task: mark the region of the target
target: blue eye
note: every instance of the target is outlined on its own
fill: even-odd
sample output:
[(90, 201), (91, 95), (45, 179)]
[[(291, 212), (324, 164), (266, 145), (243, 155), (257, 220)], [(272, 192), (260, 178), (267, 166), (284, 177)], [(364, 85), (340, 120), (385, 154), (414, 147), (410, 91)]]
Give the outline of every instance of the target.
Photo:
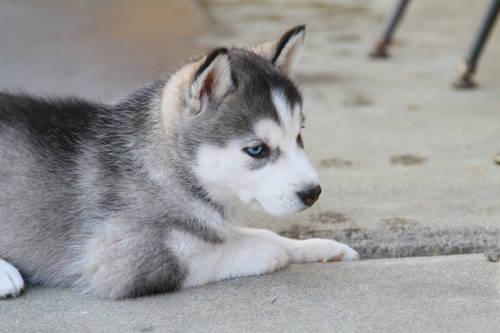
[(248, 155), (254, 158), (263, 158), (268, 156), (269, 152), (269, 148), (264, 144), (261, 144), (253, 146), (247, 147), (243, 149)]

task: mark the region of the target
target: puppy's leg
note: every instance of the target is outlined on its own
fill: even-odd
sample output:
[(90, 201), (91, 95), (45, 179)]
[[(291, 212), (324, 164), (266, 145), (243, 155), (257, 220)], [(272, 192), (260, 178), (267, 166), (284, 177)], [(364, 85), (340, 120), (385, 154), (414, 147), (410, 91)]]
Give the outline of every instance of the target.
[(162, 228), (155, 228), (149, 224), (138, 224), (119, 219), (111, 219), (102, 223), (82, 250), (82, 256), (79, 261), (74, 264), (74, 273), (80, 277), (74, 285), (84, 292), (100, 298), (115, 299), (122, 299), (172, 291), (180, 289), (185, 276), (185, 270), (165, 242), (165, 238)]
[(15, 297), (20, 294), (24, 287), (24, 281), (21, 275), (17, 269), (12, 265), (4, 260), (0, 259), (0, 299), (8, 297)]
[(215, 281), (261, 274), (273, 272), (288, 265), (289, 258), (285, 250), (273, 241), (240, 232), (231, 232), (225, 236), (223, 241), (218, 243), (209, 243), (185, 232), (173, 231), (170, 236), (168, 243), (172, 250), (187, 269), (187, 274), (183, 284), (183, 288), (201, 285)]
[(263, 229), (241, 228), (242, 233), (271, 241), (283, 248), (287, 253), (293, 263), (314, 262), (325, 260), (330, 261), (349, 261), (359, 259), (359, 254), (353, 249), (347, 245), (342, 243), (327, 239), (320, 239), (316, 238), (304, 240), (297, 240), (283, 237), (271, 231)]

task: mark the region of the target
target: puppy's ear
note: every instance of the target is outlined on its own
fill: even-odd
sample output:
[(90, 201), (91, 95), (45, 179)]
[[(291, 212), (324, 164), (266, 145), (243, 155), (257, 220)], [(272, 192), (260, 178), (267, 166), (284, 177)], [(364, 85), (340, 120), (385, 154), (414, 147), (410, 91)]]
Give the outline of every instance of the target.
[(289, 30), (279, 39), (275, 41), (265, 43), (255, 46), (252, 50), (256, 53), (269, 60), (282, 72), (289, 77), (293, 77), (296, 66), (301, 57), (305, 35), (305, 25), (299, 25)]
[(221, 100), (232, 88), (234, 83), (232, 79), (230, 62), (227, 48), (220, 48), (211, 52), (204, 60), (196, 71), (189, 90), (189, 102), (192, 113), (197, 114), (201, 112), (207, 107), (210, 102), (216, 102)]

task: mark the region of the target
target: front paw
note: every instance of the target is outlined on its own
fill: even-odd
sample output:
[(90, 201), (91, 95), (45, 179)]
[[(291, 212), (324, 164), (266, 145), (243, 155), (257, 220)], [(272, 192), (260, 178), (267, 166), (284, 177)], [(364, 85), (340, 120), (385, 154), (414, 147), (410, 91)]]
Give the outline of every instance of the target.
[(300, 245), (293, 249), (291, 256), (292, 261), (296, 263), (307, 262), (320, 262), (343, 261), (351, 261), (360, 259), (358, 252), (345, 244), (331, 240), (325, 239), (309, 239), (300, 242)]

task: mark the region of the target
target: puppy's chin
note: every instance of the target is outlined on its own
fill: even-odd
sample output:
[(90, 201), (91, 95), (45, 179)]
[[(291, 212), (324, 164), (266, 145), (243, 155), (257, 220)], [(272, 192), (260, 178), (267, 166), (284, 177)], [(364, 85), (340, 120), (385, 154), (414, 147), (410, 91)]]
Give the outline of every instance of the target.
[(239, 193), (238, 197), (239, 199), (239, 204), (248, 208), (252, 210), (266, 213), (268, 215), (276, 217), (285, 217), (293, 215), (303, 211), (309, 207), (299, 202), (291, 202), (290, 200), (286, 201), (286, 200), (280, 204), (279, 201), (274, 201), (274, 205), (272, 200), (265, 198), (257, 198), (249, 193)]
[(300, 212), (308, 208), (308, 207), (304, 205), (300, 205), (297, 207), (287, 207), (275, 205), (269, 205), (263, 204), (259, 201), (257, 199), (253, 199), (252, 201), (247, 204), (247, 206), (254, 210), (266, 213), (268, 215), (276, 217), (286, 217), (291, 216)]

